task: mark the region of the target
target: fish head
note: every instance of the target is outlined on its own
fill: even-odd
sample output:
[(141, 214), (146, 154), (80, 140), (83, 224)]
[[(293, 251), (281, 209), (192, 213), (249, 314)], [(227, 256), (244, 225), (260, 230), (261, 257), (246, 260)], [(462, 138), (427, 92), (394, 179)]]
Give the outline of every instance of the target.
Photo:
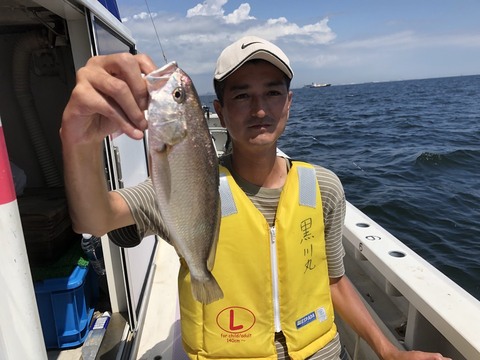
[(187, 98), (191, 81), (181, 69), (177, 66), (176, 62), (172, 62), (154, 71), (146, 76), (148, 90), (150, 97), (147, 113), (148, 125), (149, 141), (154, 148), (158, 151), (162, 151), (182, 141), (187, 135), (187, 121), (186, 116), (188, 103)]

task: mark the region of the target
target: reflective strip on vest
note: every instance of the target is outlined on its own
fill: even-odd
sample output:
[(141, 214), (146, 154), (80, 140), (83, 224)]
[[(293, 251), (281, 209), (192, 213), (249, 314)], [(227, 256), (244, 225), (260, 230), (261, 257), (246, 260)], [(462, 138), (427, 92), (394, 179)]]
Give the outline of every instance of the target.
[(304, 206), (308, 206), (314, 208), (316, 207), (316, 188), (317, 182), (315, 170), (314, 168), (298, 167), (298, 174), (300, 187), (299, 190), (299, 204)]
[(220, 173), (220, 181), (219, 190), (221, 201), (221, 209), (222, 217), (228, 216), (237, 213), (237, 208), (233, 196), (232, 192), (228, 183), (227, 177), (225, 173)]

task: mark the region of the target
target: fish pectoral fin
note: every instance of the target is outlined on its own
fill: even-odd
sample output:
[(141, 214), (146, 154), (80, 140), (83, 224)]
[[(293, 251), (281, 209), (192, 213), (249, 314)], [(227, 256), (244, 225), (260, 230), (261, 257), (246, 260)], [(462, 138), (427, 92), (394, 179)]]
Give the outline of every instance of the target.
[(153, 154), (153, 157), (155, 153), (162, 153), (166, 151), (168, 146), (168, 144), (162, 141), (162, 142), (157, 140), (154, 145), (153, 142), (150, 146), (150, 160)]
[(155, 151), (162, 154), (166, 153), (167, 154), (171, 151), (172, 147), (172, 145), (164, 143), (164, 145), (163, 143), (161, 148), (160, 146), (157, 150), (156, 148)]
[(218, 242), (219, 236), (221, 217), (221, 213), (220, 198), (219, 200), (217, 210), (217, 220), (218, 218), (217, 225), (215, 231), (214, 241), (212, 242), (212, 246), (211, 246), (209, 255), (207, 259), (207, 267), (210, 272), (213, 268), (215, 260), (216, 250)]

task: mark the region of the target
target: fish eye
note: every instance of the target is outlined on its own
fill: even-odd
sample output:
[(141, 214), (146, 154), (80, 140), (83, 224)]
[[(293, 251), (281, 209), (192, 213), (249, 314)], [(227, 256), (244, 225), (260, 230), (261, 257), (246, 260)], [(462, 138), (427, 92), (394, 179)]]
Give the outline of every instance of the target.
[(182, 103), (185, 99), (185, 92), (183, 88), (182, 87), (178, 87), (174, 89), (172, 93), (173, 99), (178, 103)]

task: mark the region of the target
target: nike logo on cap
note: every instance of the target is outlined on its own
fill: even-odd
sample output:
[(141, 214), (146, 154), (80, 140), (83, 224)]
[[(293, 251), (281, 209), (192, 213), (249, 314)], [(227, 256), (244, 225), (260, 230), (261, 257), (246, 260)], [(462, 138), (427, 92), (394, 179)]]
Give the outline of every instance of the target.
[(253, 44), (260, 43), (262, 42), (254, 41), (256, 42), (252, 42), (245, 44), (244, 42), (241, 46), (241, 49), (244, 49), (249, 46)]

